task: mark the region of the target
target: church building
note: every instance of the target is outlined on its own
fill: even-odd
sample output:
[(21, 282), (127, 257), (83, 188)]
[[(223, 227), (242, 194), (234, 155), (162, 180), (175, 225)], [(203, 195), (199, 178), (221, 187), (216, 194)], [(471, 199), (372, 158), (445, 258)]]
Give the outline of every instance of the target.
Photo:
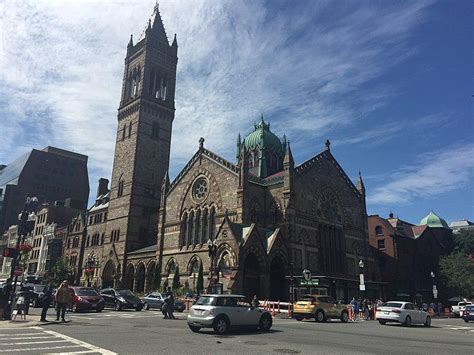
[[(344, 299), (359, 291), (359, 260), (364, 261), (368, 292), (377, 285), (371, 283), (378, 275), (369, 251), (365, 190), (361, 177), (354, 184), (331, 153), (329, 141), (310, 159), (297, 165), (294, 161), (289, 141), (274, 134), (263, 115), (247, 136), (237, 138), (236, 160), (232, 162), (211, 151), (201, 137), (195, 153), (172, 182), (168, 176), (172, 130), (175, 113), (175, 94), (178, 45), (176, 38), (169, 44), (157, 5), (142, 35), (136, 43), (130, 38), (126, 54), (121, 101), (119, 105), (115, 153), (111, 184), (106, 203), (99, 204), (106, 209), (105, 240), (99, 250), (94, 251), (100, 265), (99, 284), (104, 287), (120, 284), (138, 292), (154, 289), (158, 284), (171, 283), (175, 273), (179, 273), (180, 283), (191, 290), (195, 289), (199, 270), (202, 265), (205, 285), (219, 285), (223, 291), (283, 300), (289, 298), (289, 279), (295, 275), (294, 285), (298, 290), (298, 278), (304, 269), (309, 269), (314, 277), (309, 291)], [(86, 248), (84, 258), (91, 252)]]

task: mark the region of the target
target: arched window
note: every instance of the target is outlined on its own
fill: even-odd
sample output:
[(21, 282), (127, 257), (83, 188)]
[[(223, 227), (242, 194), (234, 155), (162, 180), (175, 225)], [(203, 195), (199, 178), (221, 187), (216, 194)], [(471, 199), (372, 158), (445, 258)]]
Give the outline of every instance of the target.
[(155, 71), (153, 68), (150, 75), (149, 90), (149, 94), (152, 95), (153, 95), (155, 86)]
[(121, 197), (123, 195), (124, 189), (124, 182), (122, 178), (123, 178), (123, 174), (122, 174), (119, 179), (117, 193), (117, 197)]
[(133, 71), (131, 83), (131, 97), (133, 98), (137, 96), (138, 96), (139, 91), (140, 87), (141, 74), (141, 70), (139, 66), (138, 69), (136, 67)]
[(122, 141), (125, 140), (126, 134), (126, 125), (124, 125), (122, 131)]
[(254, 165), (254, 154), (252, 151), (249, 155), (248, 160), (249, 166), (251, 169)]
[(188, 217), (187, 212), (184, 212), (181, 221), (180, 240), (180, 245), (181, 247), (186, 245), (186, 237), (187, 233)]
[(380, 226), (376, 226), (375, 229), (375, 234), (378, 236), (383, 235), (383, 228)]
[(209, 225), (210, 226), (209, 228), (210, 230), (209, 239), (214, 240), (215, 236), (215, 223), (216, 225), (215, 218), (215, 209), (216, 208), (212, 207), (210, 212)]
[(201, 212), (199, 209), (196, 213), (195, 220), (194, 243), (192, 244), (196, 245), (199, 244), (200, 240), (201, 226)]
[(192, 210), (189, 215), (188, 224), (187, 244), (187, 246), (193, 245), (192, 244), (192, 240), (194, 233), (194, 213)]
[(208, 212), (208, 208), (204, 209), (202, 219), (203, 222), (201, 240), (201, 244), (203, 244), (207, 243), (207, 239), (209, 238), (209, 222), (208, 217), (209, 219)]
[(171, 259), (168, 263), (167, 270), (166, 270), (168, 274), (174, 274), (176, 270), (176, 264), (174, 260), (175, 259)]
[(131, 136), (132, 130), (132, 123), (130, 122), (128, 129), (128, 138), (132, 137)]
[(200, 264), (200, 260), (196, 257), (194, 257), (191, 262), (190, 265), (190, 269), (189, 271), (193, 274), (197, 274), (199, 272)]

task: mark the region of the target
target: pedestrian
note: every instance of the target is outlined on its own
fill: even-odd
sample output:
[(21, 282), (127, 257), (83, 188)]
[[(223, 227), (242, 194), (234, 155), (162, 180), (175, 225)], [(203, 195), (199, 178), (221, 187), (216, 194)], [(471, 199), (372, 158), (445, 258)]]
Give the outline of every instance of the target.
[(353, 297), (350, 303), (350, 304), (352, 308), (353, 317), (353, 321), (356, 321), (359, 313), (359, 306), (357, 300)]
[(171, 287), (168, 287), (167, 295), (165, 299), (165, 303), (167, 303), (167, 310), (169, 319), (176, 319), (174, 316), (174, 301), (175, 301), (173, 293), (171, 289)]
[(20, 293), (17, 298), (16, 301), (16, 312), (18, 312), (14, 315), (13, 320), (16, 320), (17, 315), (20, 314), (20, 319), (26, 320), (26, 312), (25, 307), (26, 301), (25, 296), (21, 293)]
[(437, 306), (438, 314), (436, 315), (441, 316), (443, 306), (441, 302), (438, 302), (438, 308)]
[(252, 305), (252, 307), (257, 308), (259, 307), (259, 301), (256, 295), (254, 295), (251, 303)]
[(56, 305), (56, 321), (59, 321), (60, 315), (62, 321), (65, 322), (65, 315), (67, 307), (70, 301), (69, 287), (68, 281), (64, 280), (61, 284), (59, 288), (57, 289), (55, 297)]
[(47, 282), (43, 292), (43, 294), (40, 298), (40, 303), (42, 307), (42, 311), (40, 321), (43, 322), (47, 322), (46, 318), (47, 312), (51, 303), (52, 297), (52, 292), (53, 292), (51, 284)]

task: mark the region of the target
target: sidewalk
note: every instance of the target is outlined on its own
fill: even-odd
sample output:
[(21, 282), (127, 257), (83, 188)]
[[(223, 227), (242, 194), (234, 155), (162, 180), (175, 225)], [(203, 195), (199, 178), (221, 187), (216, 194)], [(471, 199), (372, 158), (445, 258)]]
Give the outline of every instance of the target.
[(54, 322), (50, 322), (46, 323), (40, 322), (40, 316), (38, 315), (27, 315), (25, 320), (20, 320), (18, 315), (17, 320), (0, 320), (0, 330), (2, 329), (15, 328), (24, 328), (29, 327), (38, 326)]

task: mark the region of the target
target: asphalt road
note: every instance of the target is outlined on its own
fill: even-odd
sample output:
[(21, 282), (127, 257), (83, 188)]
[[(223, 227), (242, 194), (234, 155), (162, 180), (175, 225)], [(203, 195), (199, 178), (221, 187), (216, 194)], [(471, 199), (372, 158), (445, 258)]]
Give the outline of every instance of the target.
[[(67, 314), (68, 323), (51, 323), (40, 327), (4, 330), (0, 331), (0, 352), (28, 354), (62, 352), (109, 354), (113, 353), (128, 354), (150, 353), (159, 354), (247, 354), (339, 354), (399, 354), (403, 353), (420, 354), (466, 354), (474, 352), (474, 323), (466, 323), (460, 319), (434, 319), (431, 328), (416, 326), (408, 328), (397, 325), (380, 325), (375, 321), (366, 321), (344, 324), (337, 321), (318, 323), (311, 321), (298, 322), (290, 319), (275, 319), (271, 332), (242, 331), (232, 332), (224, 336), (216, 336), (210, 331), (205, 330), (200, 333), (192, 333), (188, 328), (185, 320), (186, 314), (177, 314), (178, 320), (163, 320), (160, 311), (127, 311), (117, 312), (107, 310), (100, 314), (94, 313)], [(38, 313), (37, 309), (30, 313)]]

